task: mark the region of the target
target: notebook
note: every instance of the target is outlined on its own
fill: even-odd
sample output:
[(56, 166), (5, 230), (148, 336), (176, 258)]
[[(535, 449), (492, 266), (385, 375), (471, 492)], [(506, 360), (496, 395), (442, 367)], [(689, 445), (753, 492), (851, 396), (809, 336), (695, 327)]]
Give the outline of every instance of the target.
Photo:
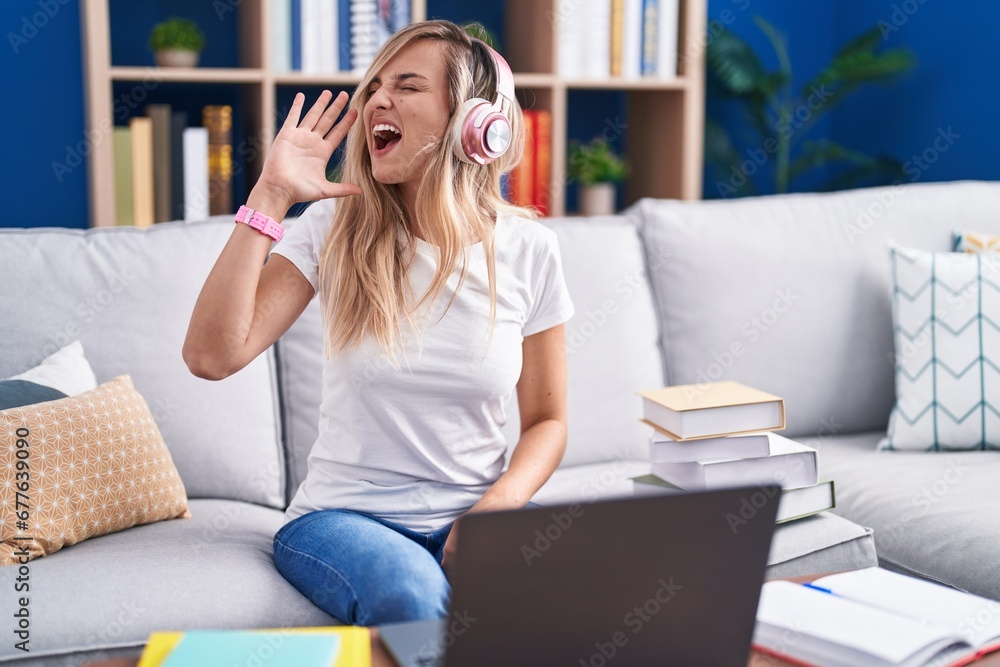
[(274, 667), (333, 667), (340, 650), (341, 640), (339, 636), (330, 634), (308, 634), (281, 632), (259, 632), (216, 630), (194, 630), (185, 632), (181, 640), (162, 663), (162, 667), (201, 667), (259, 663)]
[(876, 567), (824, 577), (804, 586), (785, 581), (773, 581), (764, 585), (758, 609), (753, 643), (761, 650), (807, 664), (838, 666), (868, 665), (913, 667), (927, 665), (941, 667), (964, 664), (1000, 648), (1000, 605), (996, 602), (924, 580), (906, 576)]

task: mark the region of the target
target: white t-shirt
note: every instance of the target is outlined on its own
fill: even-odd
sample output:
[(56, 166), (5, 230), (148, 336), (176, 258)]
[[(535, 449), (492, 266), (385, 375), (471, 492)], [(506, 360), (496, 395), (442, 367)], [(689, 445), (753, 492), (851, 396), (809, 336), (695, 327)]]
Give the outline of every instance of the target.
[[(522, 371), (522, 338), (565, 322), (575, 312), (565, 284), (555, 232), (535, 220), (500, 217), (495, 230), (497, 297), (494, 337), (488, 348), (489, 295), (483, 244), (468, 247), (469, 265), (464, 284), (444, 317), (437, 321), (457, 287), (460, 270), (455, 270), (429, 314), (429, 325), (420, 336), (408, 336), (397, 352), (399, 370), (394, 369), (371, 336), (356, 347), (325, 361), (318, 437), (308, 458), (308, 473), (285, 512), (285, 522), (318, 509), (344, 508), (373, 514), (417, 531), (428, 532), (442, 528), (470, 508), (501, 475), (507, 445), (500, 429), (507, 420), (507, 404)], [(271, 251), (289, 259), (318, 291), (318, 259), (332, 222), (333, 199), (311, 205)], [(409, 274), (415, 299), (425, 294), (436, 269), (436, 248), (417, 238)]]

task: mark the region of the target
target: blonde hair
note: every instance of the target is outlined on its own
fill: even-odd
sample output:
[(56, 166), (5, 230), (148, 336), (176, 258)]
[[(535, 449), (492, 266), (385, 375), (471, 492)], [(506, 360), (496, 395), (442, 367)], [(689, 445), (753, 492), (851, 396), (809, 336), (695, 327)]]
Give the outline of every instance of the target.
[(486, 258), (490, 300), (490, 338), (496, 315), (496, 278), (494, 247), (494, 218), (503, 215), (538, 217), (533, 210), (510, 205), (501, 196), (500, 177), (520, 162), (525, 138), (522, 111), (514, 99), (508, 114), (512, 127), (512, 145), (503, 156), (486, 166), (462, 162), (453, 154), (451, 137), (462, 102), (473, 97), (495, 99), (497, 82), (495, 68), (483, 44), (449, 21), (436, 20), (411, 24), (398, 31), (382, 46), (351, 99), (350, 106), (357, 109), (360, 120), (372, 79), (395, 55), (419, 39), (439, 40), (444, 46), (451, 116), (442, 139), (418, 150), (418, 157), (429, 153), (429, 160), (420, 177), (415, 209), (423, 239), (438, 248), (438, 267), (426, 293), (408, 310), (405, 297), (410, 291), (407, 268), (411, 255), (402, 251), (400, 234), (413, 248), (413, 226), (397, 185), (379, 183), (373, 176), (365, 129), (359, 121), (348, 131), (341, 181), (359, 185), (362, 195), (337, 199), (330, 235), (326, 240), (319, 262), (320, 293), (324, 299), (325, 354), (328, 358), (338, 351), (355, 347), (370, 334), (395, 365), (395, 347), (402, 339), (402, 324), (414, 325), (414, 315), (423, 307), (430, 308), (438, 299), (451, 273), (460, 266), (461, 274), (456, 292), (462, 287), (467, 270), (464, 246), (471, 234), (481, 239)]

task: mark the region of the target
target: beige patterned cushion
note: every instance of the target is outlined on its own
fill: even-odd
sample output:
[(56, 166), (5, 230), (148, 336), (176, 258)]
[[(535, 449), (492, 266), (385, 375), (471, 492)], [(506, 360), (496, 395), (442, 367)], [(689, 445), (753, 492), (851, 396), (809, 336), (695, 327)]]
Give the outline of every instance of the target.
[(147, 405), (126, 374), (90, 390), (69, 398), (0, 411), (0, 468), (3, 472), (0, 492), (0, 564), (8, 565), (27, 562), (83, 540), (135, 526), (173, 518), (190, 518), (185, 489)]

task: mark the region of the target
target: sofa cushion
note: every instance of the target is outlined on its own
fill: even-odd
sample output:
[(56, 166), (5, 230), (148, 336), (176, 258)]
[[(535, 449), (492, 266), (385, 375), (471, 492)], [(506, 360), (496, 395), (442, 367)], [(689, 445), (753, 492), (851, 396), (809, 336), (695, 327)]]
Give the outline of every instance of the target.
[(662, 332), (667, 384), (679, 384), (731, 378), (786, 398), (789, 437), (885, 430), (894, 395), (893, 348), (887, 239), (904, 245), (942, 251), (951, 249), (951, 230), (957, 226), (1000, 233), (1000, 183), (961, 182), (905, 185), (825, 194), (797, 194), (711, 202), (643, 200), (628, 212), (639, 215)]
[(995, 557), (1000, 550), (1000, 533), (996, 529), (997, 517), (1000, 513), (1000, 496), (995, 489), (1000, 475), (1000, 452), (980, 451), (929, 455), (911, 452), (875, 452), (875, 444), (885, 433), (874, 433), (826, 438), (819, 447), (821, 475), (835, 479), (837, 498), (837, 514), (872, 528), (880, 562), (884, 566), (942, 582), (996, 600), (1000, 600), (1000, 561)]
[(93, 371), (84, 354), (82, 344), (77, 340), (66, 345), (42, 360), (39, 364), (7, 379), (27, 381), (51, 388), (65, 395), (72, 396), (96, 388), (98, 383)]
[[(97, 651), (120, 647), (141, 647), (152, 631), (204, 628), (258, 628), (339, 624), (288, 584), (274, 567), (272, 541), (284, 518), (281, 511), (238, 501), (206, 499), (190, 501), (192, 520), (153, 523), (89, 540), (31, 563), (31, 654), (16, 651), (11, 640), (0, 645), (0, 663), (25, 657), (45, 657), (45, 664), (54, 664), (65, 654), (86, 649)], [(15, 567), (0, 568), (0, 587), (14, 591)]]
[[(877, 565), (877, 560), (871, 530), (827, 511), (815, 516), (790, 522), (776, 526), (768, 559), (767, 579), (857, 569)], [(632, 477), (650, 473), (650, 462), (646, 460), (620, 458), (612, 461), (560, 468), (532, 499), (536, 504), (547, 505), (580, 503), (585, 504), (605, 499), (634, 496)]]
[(879, 444), (883, 449), (927, 451), (931, 450), (1000, 449), (1000, 301), (1000, 255), (993, 253), (930, 252), (892, 245), (891, 252), (896, 371), (896, 403), (891, 414), (887, 438)]
[[(662, 359), (659, 351), (657, 319), (647, 279), (643, 254), (634, 219), (619, 216), (545, 219), (541, 221), (557, 233), (566, 281), (576, 312), (566, 324), (568, 433), (566, 451), (562, 465), (571, 466), (610, 460), (646, 457), (652, 429), (642, 423), (642, 402), (636, 391), (663, 386)], [(520, 433), (519, 413), (515, 394), (507, 413), (510, 417), (503, 430), (510, 448), (517, 444)]]
[(65, 398), (0, 412), (0, 432), (15, 435), (8, 447), (0, 448), (0, 467), (9, 472), (8, 483), (0, 487), (0, 565), (23, 564), (92, 537), (166, 519), (191, 517), (183, 484), (144, 399), (136, 391), (129, 377), (124, 374), (88, 392)]
[(1000, 234), (988, 234), (971, 230), (961, 229), (956, 229), (952, 231), (953, 250), (956, 252), (971, 253), (984, 252), (991, 252), (1000, 250)]
[(193, 377), (180, 355), (194, 303), (208, 274), (231, 233), (233, 223), (228, 219), (193, 223), (162, 223), (145, 230), (132, 228), (0, 230), (0, 314), (0, 378), (25, 370), (76, 338), (80, 340), (99, 381), (128, 373), (149, 405), (190, 497), (239, 498), (276, 507), (284, 506), (284, 467), (271, 351), (261, 355), (242, 371), (218, 383)]

